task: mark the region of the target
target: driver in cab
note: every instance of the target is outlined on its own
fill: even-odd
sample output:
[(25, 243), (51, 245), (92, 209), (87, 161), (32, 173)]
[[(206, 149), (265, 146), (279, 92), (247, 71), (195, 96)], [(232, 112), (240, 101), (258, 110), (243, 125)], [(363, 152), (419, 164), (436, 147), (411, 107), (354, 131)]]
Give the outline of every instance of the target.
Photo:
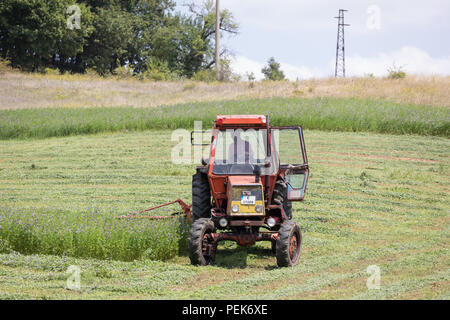
[(243, 135), (245, 138), (245, 134), (243, 130), (238, 130), (234, 132), (232, 137), (233, 141), (230, 145), (228, 149), (228, 155), (227, 159), (229, 164), (250, 164), (253, 162), (254, 156), (252, 148), (249, 142), (243, 139)]

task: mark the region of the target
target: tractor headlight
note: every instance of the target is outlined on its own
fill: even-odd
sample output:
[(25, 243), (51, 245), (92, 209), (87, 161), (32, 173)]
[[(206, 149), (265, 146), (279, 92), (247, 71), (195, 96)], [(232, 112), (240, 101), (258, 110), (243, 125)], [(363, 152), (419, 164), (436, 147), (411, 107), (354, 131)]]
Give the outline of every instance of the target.
[(228, 222), (226, 218), (221, 218), (219, 221), (219, 225), (223, 228), (225, 228), (228, 224)]
[(239, 206), (237, 205), (233, 205), (232, 207), (232, 211), (233, 213), (237, 213), (239, 210)]
[(276, 221), (273, 217), (269, 217), (267, 220), (267, 222), (268, 226), (272, 228), (274, 225), (275, 227)]
[(259, 213), (261, 213), (263, 210), (263, 206), (259, 204), (255, 206), (255, 211)]

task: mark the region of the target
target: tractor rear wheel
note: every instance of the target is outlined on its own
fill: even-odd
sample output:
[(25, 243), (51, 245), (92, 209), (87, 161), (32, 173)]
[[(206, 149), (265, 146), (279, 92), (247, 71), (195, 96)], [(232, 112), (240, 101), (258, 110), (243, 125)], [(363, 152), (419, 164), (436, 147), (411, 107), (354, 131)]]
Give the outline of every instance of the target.
[(200, 218), (193, 222), (190, 230), (190, 234), (188, 247), (191, 264), (204, 266), (213, 263), (215, 258), (215, 253), (216, 247), (213, 243), (210, 234), (215, 232), (215, 227), (213, 221), (209, 219), (205, 218)]
[(211, 214), (211, 199), (210, 188), (208, 179), (208, 175), (198, 172), (193, 175), (192, 182), (192, 217), (193, 221), (194, 221), (200, 218), (210, 218)]
[(287, 186), (285, 182), (280, 178), (276, 181), (273, 192), (273, 199), (275, 203), (280, 204), (282, 205), (285, 212), (289, 220), (293, 219), (292, 218), (292, 202), (287, 200)]
[(287, 220), (282, 223), (280, 228), (278, 237), (276, 245), (276, 251), (277, 265), (280, 267), (285, 267), (294, 266), (298, 263), (301, 251), (302, 239), (301, 230), (298, 224), (291, 220)]

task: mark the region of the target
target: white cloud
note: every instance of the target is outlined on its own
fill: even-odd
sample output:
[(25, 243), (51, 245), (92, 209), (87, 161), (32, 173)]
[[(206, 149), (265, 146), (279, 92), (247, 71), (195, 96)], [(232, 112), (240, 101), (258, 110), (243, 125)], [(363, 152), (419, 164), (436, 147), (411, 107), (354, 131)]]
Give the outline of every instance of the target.
[(263, 64), (256, 61), (243, 56), (236, 56), (232, 58), (231, 63), (231, 67), (234, 73), (236, 73), (244, 77), (244, 79), (247, 73), (249, 73), (247, 74), (253, 73), (257, 80), (259, 80), (263, 78), (263, 74), (261, 72), (262, 67), (263, 69)]
[(291, 80), (295, 80), (298, 78), (299, 80), (306, 79), (328, 76), (328, 74), (323, 70), (316, 68), (312, 68), (305, 66), (296, 66), (291, 64), (285, 63), (281, 63), (281, 68), (284, 72), (287, 78)]
[[(243, 56), (237, 56), (232, 59), (231, 66), (232, 70), (236, 73), (240, 74), (246, 80), (245, 74), (253, 72), (257, 80), (263, 79), (264, 77), (261, 70), (266, 64), (248, 58)], [(322, 70), (318, 69), (314, 69), (304, 66), (298, 66), (286, 63), (280, 62), (280, 68), (284, 73), (286, 77), (291, 80), (302, 79), (309, 79), (309, 78), (325, 76), (326, 75)]]
[(450, 55), (446, 57), (436, 58), (431, 57), (426, 51), (412, 46), (406, 46), (398, 50), (388, 53), (380, 53), (373, 57), (362, 57), (358, 55), (349, 56), (346, 60), (346, 67), (347, 75), (352, 76), (360, 76), (371, 73), (377, 76), (383, 76), (387, 74), (387, 69), (395, 64), (395, 66), (400, 67), (407, 73), (414, 74), (431, 74), (450, 75)]
[[(394, 66), (401, 67), (407, 74), (442, 75), (450, 75), (450, 56), (439, 58), (433, 58), (425, 50), (410, 46), (406, 46), (398, 50), (388, 53), (380, 53), (373, 57), (363, 57), (359, 55), (354, 55), (346, 57), (346, 72), (347, 76), (363, 76), (368, 74), (372, 74), (376, 76), (383, 76), (387, 75), (387, 69)], [(327, 77), (334, 76), (335, 61), (333, 59), (325, 68), (313, 68), (301, 65), (299, 66), (281, 62), (281, 70), (283, 70), (287, 78), (291, 80)], [(231, 67), (233, 71), (245, 77), (246, 73), (253, 72), (257, 80), (263, 79), (262, 69), (266, 63), (262, 63), (243, 56), (237, 56), (232, 59)]]

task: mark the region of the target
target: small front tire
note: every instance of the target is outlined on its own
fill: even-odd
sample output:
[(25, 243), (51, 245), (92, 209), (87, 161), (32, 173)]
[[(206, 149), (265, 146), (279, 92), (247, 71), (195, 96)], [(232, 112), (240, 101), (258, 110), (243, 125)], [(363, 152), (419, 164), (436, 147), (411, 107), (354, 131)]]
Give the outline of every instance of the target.
[[(213, 221), (209, 219), (205, 218), (199, 218), (193, 222), (190, 230), (190, 234), (188, 247), (190, 260), (192, 265), (199, 265), (203, 266), (208, 265), (214, 262), (215, 256), (215, 250), (208, 250), (208, 246), (212, 246), (211, 240), (207, 235), (215, 232), (215, 227)], [(212, 253), (208, 254), (208, 251)]]
[(276, 251), (277, 265), (280, 267), (290, 267), (294, 266), (298, 263), (301, 251), (302, 239), (301, 230), (298, 224), (291, 220), (287, 220), (282, 223), (280, 228), (278, 238), (276, 244)]

